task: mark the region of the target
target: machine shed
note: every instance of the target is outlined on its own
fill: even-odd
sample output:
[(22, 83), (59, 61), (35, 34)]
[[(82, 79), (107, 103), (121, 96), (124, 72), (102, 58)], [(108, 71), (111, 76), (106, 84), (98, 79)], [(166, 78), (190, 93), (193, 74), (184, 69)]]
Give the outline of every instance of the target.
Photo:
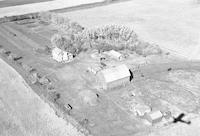
[(121, 65), (114, 67), (102, 70), (103, 71), (99, 72), (98, 76), (99, 78), (99, 82), (102, 88), (106, 90), (109, 89), (119, 86), (127, 84), (129, 81), (130, 83), (130, 77), (131, 75), (128, 67), (124, 64), (122, 65)]

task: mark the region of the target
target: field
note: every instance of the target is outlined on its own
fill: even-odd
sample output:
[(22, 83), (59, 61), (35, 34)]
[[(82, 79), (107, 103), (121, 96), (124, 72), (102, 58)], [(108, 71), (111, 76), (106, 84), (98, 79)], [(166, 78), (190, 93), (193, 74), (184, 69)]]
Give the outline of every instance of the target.
[(18, 1), (12, 0), (0, 0), (0, 8), (3, 7), (13, 6), (27, 4), (40, 2), (49, 1), (51, 0), (36, 0), (38, 1), (32, 0), (16, 0)]
[(88, 27), (92, 27), (101, 26), (107, 24), (118, 24), (133, 27), (135, 31), (143, 40), (148, 41), (152, 43), (156, 43), (165, 49), (168, 49), (172, 52), (180, 55), (190, 59), (199, 59), (200, 47), (199, 49), (200, 41), (200, 19), (199, 17), (200, 7), (196, 0), (167, 0), (163, 1), (155, 0), (132, 0), (121, 3), (113, 4), (101, 7), (91, 8), (93, 9), (87, 9), (71, 12), (66, 12), (61, 10), (63, 16), (67, 16), (73, 20), (78, 22), (84, 26)]
[(83, 5), (89, 5), (92, 3), (100, 3), (104, 1), (102, 0), (75, 0), (77, 1), (69, 0), (50, 0), (28, 1), (22, 0), (13, 2), (13, 0), (6, 0), (4, 1), (0, 1), (0, 16), (1, 18), (7, 16), (7, 17), (12, 16), (22, 15), (27, 14), (40, 12), (44, 11), (48, 11), (62, 9), (67, 9), (78, 6)]
[[(133, 73), (134, 77), (132, 81), (127, 86), (110, 90), (101, 90), (98, 85), (96, 76), (88, 71), (88, 67), (100, 65), (99, 58), (93, 56), (95, 50), (91, 49), (84, 51), (77, 55), (72, 62), (65, 64), (59, 63), (52, 59), (51, 50), (52, 46), (50, 40), (52, 35), (61, 31), (57, 27), (52, 24), (41, 22), (37, 19), (29, 19), (25, 20), (4, 23), (0, 24), (1, 57), (19, 72), (30, 86), (40, 97), (51, 105), (59, 116), (63, 117), (67, 121), (73, 120), (72, 123), (77, 129), (87, 135), (90, 134), (97, 136), (108, 136), (112, 135), (116, 136), (126, 135), (124, 136), (134, 135), (146, 135), (151, 131), (153, 133), (159, 132), (158, 129), (164, 130), (173, 128), (176, 124), (172, 124), (169, 120), (164, 120), (157, 124), (152, 126), (143, 118), (135, 114), (131, 107), (138, 105), (145, 105), (149, 107), (153, 110), (159, 110), (163, 112), (171, 111), (172, 117), (176, 117), (183, 112), (187, 115), (195, 115), (195, 118), (198, 118), (200, 100), (199, 102), (200, 63), (196, 61), (191, 62), (170, 54), (166, 54), (143, 56), (137, 54), (132, 51), (121, 51), (121, 53), (126, 54), (127, 58), (123, 61), (119, 61), (106, 57), (105, 63), (108, 68), (114, 66), (122, 64), (126, 64)], [(89, 90), (98, 95), (96, 106), (89, 105), (80, 99), (80, 94), (85, 90)], [(33, 74), (37, 73), (38, 78), (36, 81)]]
[(51, 136), (56, 136), (54, 135), (61, 136), (65, 135), (72, 136), (81, 136), (82, 134), (78, 132), (76, 128), (74, 128), (71, 124), (67, 123), (61, 118), (57, 117), (53, 109), (46, 103), (35, 93), (18, 73), (11, 67), (7, 63), (0, 59), (0, 68), (1, 66), (0, 73), (0, 113), (0, 136), (28, 136), (32, 135), (36, 136), (42, 136), (46, 135)]

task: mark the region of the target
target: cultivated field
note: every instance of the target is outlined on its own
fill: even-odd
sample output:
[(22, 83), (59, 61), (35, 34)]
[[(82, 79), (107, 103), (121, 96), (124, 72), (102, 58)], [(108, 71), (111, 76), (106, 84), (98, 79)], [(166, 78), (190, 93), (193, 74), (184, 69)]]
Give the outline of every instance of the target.
[(0, 0), (0, 8), (3, 7), (13, 6), (26, 4), (35, 3), (48, 1), (52, 1), (50, 0), (16, 0), (18, 1), (14, 0)]
[(120, 24), (128, 26), (133, 27), (137, 34), (143, 39), (150, 42), (159, 44), (160, 46), (180, 55), (185, 56), (190, 59), (200, 59), (200, 32), (200, 18), (199, 14), (200, 10), (200, 6), (197, 1), (193, 0), (167, 0), (163, 1), (155, 0), (132, 0), (121, 3), (113, 4), (107, 6), (99, 7), (71, 12), (66, 12), (62, 11), (62, 15), (70, 18), (78, 22), (84, 26), (88, 27), (92, 27), (101, 26), (107, 24)]
[(0, 113), (0, 136), (42, 136), (46, 135), (51, 136), (61, 136), (65, 135), (70, 136), (81, 136), (84, 134), (79, 133), (76, 128), (74, 128), (71, 124), (66, 122), (61, 118), (57, 117), (54, 110), (46, 103), (38, 97), (20, 75), (11, 67), (0, 58), (0, 68), (1, 66), (0, 73)]
[[(75, 0), (77, 1), (71, 0), (48, 0), (34, 1), (36, 2), (30, 1), (21, 1), (21, 0), (17, 2), (12, 0), (12, 2), (9, 1), (11, 0), (8, 0), (4, 1), (0, 1), (0, 16), (1, 18), (7, 16), (7, 17), (12, 16), (22, 15), (27, 14), (40, 12), (45, 11), (47, 11), (61, 9), (74, 7), (82, 5), (94, 3), (103, 2), (103, 0)], [(21, 3), (20, 5), (20, 2), (29, 2), (27, 3)], [(15, 4), (19, 4), (17, 5), (15, 7)], [(9, 5), (10, 3), (10, 7)], [(4, 7), (1, 7), (2, 6)]]

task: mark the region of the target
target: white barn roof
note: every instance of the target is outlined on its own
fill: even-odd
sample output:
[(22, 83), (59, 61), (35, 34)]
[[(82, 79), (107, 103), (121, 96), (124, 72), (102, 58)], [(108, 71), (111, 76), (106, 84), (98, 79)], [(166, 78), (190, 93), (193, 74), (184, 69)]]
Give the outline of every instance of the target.
[(130, 74), (129, 68), (124, 64), (122, 65), (116, 66), (116, 67), (103, 70), (101, 72), (103, 75), (106, 83), (112, 82), (123, 78), (124, 78), (132, 76)]
[(110, 55), (116, 58), (119, 58), (123, 55), (122, 54), (114, 50), (111, 50), (109, 53)]

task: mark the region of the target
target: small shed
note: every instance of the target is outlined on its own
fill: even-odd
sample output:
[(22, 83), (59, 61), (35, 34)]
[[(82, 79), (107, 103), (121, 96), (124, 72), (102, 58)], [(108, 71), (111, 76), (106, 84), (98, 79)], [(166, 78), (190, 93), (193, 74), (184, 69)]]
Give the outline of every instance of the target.
[(108, 52), (105, 53), (112, 58), (120, 61), (124, 59), (124, 55), (121, 54), (121, 53), (114, 50), (111, 50)]
[(99, 83), (102, 88), (106, 90), (106, 89), (110, 89), (118, 86), (124, 85), (130, 82), (130, 77), (131, 75), (128, 67), (124, 64), (122, 65), (121, 65), (114, 67), (106, 69), (103, 70), (98, 73)]
[(159, 110), (157, 111), (153, 111), (145, 115), (145, 117), (149, 122), (153, 124), (156, 123), (160, 122), (162, 119), (163, 115)]
[(73, 54), (70, 53), (62, 50), (56, 47), (52, 50), (52, 55), (53, 59), (57, 61), (58, 62), (69, 62), (73, 60)]

